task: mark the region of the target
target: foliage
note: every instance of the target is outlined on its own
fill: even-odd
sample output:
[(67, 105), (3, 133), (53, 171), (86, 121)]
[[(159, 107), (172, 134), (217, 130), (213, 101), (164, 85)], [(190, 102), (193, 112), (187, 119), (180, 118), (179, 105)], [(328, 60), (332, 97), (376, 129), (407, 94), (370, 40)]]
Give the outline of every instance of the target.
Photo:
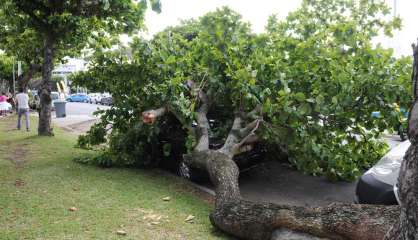
[[(396, 103), (406, 107), (410, 99), (409, 81), (410, 58), (397, 59), (392, 56), (392, 50), (372, 45), (372, 38), (382, 30), (387, 34), (400, 26), (399, 19), (381, 20), (379, 16), (388, 14), (388, 8), (380, 1), (324, 1), (304, 0), (301, 8), (290, 14), (283, 22), (271, 17), (264, 34), (255, 35), (251, 32), (248, 23), (243, 22), (238, 14), (227, 8), (218, 9), (196, 20), (185, 21), (182, 25), (168, 28), (155, 36), (152, 40), (135, 39), (130, 47), (132, 58), (120, 53), (125, 50), (97, 51), (90, 71), (76, 76), (74, 81), (96, 91), (110, 91), (114, 98), (114, 107), (104, 114), (105, 123), (114, 125), (110, 139), (109, 151), (117, 151), (122, 156), (141, 156), (139, 147), (143, 142), (161, 144), (159, 132), (167, 126), (162, 120), (152, 126), (140, 124), (140, 112), (165, 105), (176, 117), (186, 133), (184, 141), (189, 150), (196, 141), (187, 129), (195, 122), (196, 110), (199, 105), (195, 92), (190, 90), (191, 80), (211, 97), (211, 106), (208, 116), (212, 121), (210, 137), (224, 141), (236, 111), (250, 111), (261, 104), (264, 119), (264, 123), (258, 134), (269, 144), (284, 144), (289, 152), (289, 159), (299, 170), (316, 175), (326, 175), (333, 180), (341, 179), (352, 180), (377, 160), (386, 150), (385, 144), (379, 141), (381, 132), (392, 129), (398, 122), (396, 115)], [(374, 111), (380, 111), (382, 117), (374, 118), (370, 115)], [(134, 160), (140, 162), (146, 159), (146, 154)], [(132, 131), (139, 135), (133, 138)]]
[[(13, 75), (13, 59), (9, 56), (4, 53), (0, 53), (0, 80), (2, 83), (2, 85), (4, 80), (10, 87), (12, 85)], [(5, 86), (1, 86), (0, 84), (0, 88)], [(0, 89), (0, 90), (4, 90), (5, 89)]]
[[(114, 40), (118, 38), (118, 35), (124, 33), (128, 34), (137, 33), (143, 26), (144, 13), (147, 8), (147, 1), (117, 0), (89, 1), (64, 1), (42, 0), (38, 1), (18, 0), (0, 0), (0, 20), (4, 20), (0, 29), (0, 43), (4, 44), (8, 51), (16, 52), (9, 45), (17, 39), (23, 42), (22, 46), (33, 45), (29, 47), (29, 53), (33, 54), (27, 58), (37, 63), (38, 55), (42, 52), (42, 91), (40, 91), (40, 102), (41, 110), (38, 131), (40, 135), (53, 135), (52, 131), (49, 111), (51, 99), (50, 95), (51, 89), (51, 76), (54, 60), (65, 54), (75, 53), (90, 45), (97, 45), (110, 48)], [(158, 0), (152, 0), (151, 7), (159, 11), (160, 5)], [(28, 43), (31, 39), (34, 43)]]

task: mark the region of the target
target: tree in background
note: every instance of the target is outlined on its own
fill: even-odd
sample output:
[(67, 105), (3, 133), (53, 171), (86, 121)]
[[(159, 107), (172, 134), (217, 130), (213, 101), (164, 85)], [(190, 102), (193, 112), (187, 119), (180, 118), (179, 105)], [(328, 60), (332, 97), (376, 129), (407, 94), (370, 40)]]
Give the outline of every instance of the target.
[[(51, 77), (53, 68), (53, 64), (59, 50), (79, 50), (87, 45), (89, 39), (95, 39), (106, 42), (106, 36), (114, 36), (120, 33), (132, 33), (142, 27), (143, 19), (147, 4), (145, 0), (139, 2), (135, 2), (130, 0), (106, 0), (84, 1), (66, 1), (44, 0), (35, 1), (23, 0), (0, 0), (0, 12), (2, 23), (2, 33), (13, 39), (17, 37), (23, 41), (27, 41), (25, 38), (25, 32), (35, 41), (31, 43), (42, 47), (35, 48), (35, 50), (32, 61), (39, 59), (38, 54), (42, 54), (42, 84), (40, 94), (41, 109), (38, 130), (38, 135), (53, 135), (51, 125)], [(159, 10), (159, 1), (152, 1), (152, 8)], [(40, 49), (40, 53), (36, 52)]]
[(5, 54), (6, 53), (0, 53), (0, 91), (6, 91), (12, 88), (13, 88), (13, 59)]

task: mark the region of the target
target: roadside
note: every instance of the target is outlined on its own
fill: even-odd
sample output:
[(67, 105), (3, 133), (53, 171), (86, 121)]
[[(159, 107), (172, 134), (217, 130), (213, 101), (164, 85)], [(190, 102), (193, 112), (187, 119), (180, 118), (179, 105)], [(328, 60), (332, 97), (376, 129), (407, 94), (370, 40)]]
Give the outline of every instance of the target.
[[(198, 193), (185, 181), (162, 171), (112, 168), (108, 169), (74, 163), (72, 158), (95, 153), (73, 147), (76, 141), (76, 136), (55, 128), (55, 137), (38, 137), (35, 131), (31, 132), (12, 130), (16, 120), (14, 115), (0, 120), (0, 220), (1, 238), (10, 239), (224, 239), (228, 238), (212, 227), (208, 218), (212, 205), (202, 193)], [(36, 125), (38, 121), (34, 117), (31, 124)]]
[(83, 134), (83, 133), (87, 132), (94, 123), (98, 122), (97, 118), (94, 114), (95, 111), (100, 110), (105, 110), (111, 108), (108, 106), (93, 104), (83, 103), (67, 102), (66, 107), (66, 117), (62, 118), (56, 118), (54, 112), (52, 115), (52, 122), (56, 125), (64, 129), (77, 135)]

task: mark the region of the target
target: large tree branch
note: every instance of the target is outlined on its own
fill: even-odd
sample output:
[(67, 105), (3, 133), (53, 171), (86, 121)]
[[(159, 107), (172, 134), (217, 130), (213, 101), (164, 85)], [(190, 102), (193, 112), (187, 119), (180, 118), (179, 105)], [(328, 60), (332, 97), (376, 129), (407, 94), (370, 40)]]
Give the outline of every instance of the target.
[(257, 105), (253, 110), (246, 114), (246, 118), (249, 119), (253, 120), (261, 118), (262, 110), (262, 105)]
[(259, 139), (255, 132), (259, 127), (262, 120), (258, 118), (254, 120), (248, 124), (244, 127), (242, 127), (242, 117), (241, 119), (242, 114), (236, 114), (233, 125), (223, 146), (221, 149), (222, 152), (230, 156), (233, 156), (243, 152), (242, 146), (253, 143), (259, 140)]
[(234, 145), (238, 143), (240, 140), (240, 130), (242, 127), (242, 115), (241, 113), (237, 113), (232, 125), (231, 129), (223, 146), (220, 150), (222, 152), (227, 155), (231, 156), (231, 158), (234, 154), (233, 149)]
[(29, 82), (32, 78), (35, 73), (41, 71), (42, 67), (40, 64), (32, 63), (29, 64), (29, 69), (17, 78), (17, 82), (20, 88), (26, 89)]
[(231, 157), (218, 150), (209, 150), (202, 152), (195, 152), (189, 156), (189, 161), (199, 162), (199, 166), (206, 164), (206, 168), (215, 187), (216, 193), (215, 210), (210, 216), (211, 222), (222, 230), (242, 239), (270, 239), (273, 233), (278, 229), (289, 230), (295, 234), (304, 233), (314, 236), (340, 240), (344, 239), (357, 240), (367, 240), (382, 239), (395, 218), (399, 216), (399, 206), (385, 206), (350, 204), (335, 204), (324, 207), (301, 207), (281, 205), (266, 203), (256, 203), (242, 199), (238, 186), (239, 169)]
[(142, 119), (144, 123), (149, 124), (154, 124), (157, 118), (158, 118), (162, 116), (167, 113), (167, 107), (161, 107), (157, 109), (153, 109), (142, 112)]
[(197, 141), (197, 145), (195, 146), (195, 150), (199, 151), (208, 150), (209, 148), (209, 128), (210, 130), (209, 122), (207, 116), (207, 114), (209, 110), (209, 99), (206, 93), (202, 90), (200, 90), (198, 94), (199, 100), (201, 101), (201, 105), (197, 111), (197, 117), (196, 115), (197, 124), (196, 135)]

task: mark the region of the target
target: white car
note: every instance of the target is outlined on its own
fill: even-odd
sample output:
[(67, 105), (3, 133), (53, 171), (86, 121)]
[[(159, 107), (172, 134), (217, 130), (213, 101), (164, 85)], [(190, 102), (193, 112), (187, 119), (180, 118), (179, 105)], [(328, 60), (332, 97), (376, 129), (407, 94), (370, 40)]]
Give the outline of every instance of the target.
[(90, 101), (89, 102), (93, 104), (93, 103), (96, 104), (100, 103), (101, 102), (102, 94), (98, 93), (92, 93), (88, 94), (88, 95), (90, 99)]
[(398, 204), (399, 200), (397, 194), (397, 184), (400, 167), (406, 152), (411, 144), (409, 140), (406, 140), (392, 149), (384, 156), (371, 168), (365, 173), (361, 177), (357, 184), (356, 191), (356, 197), (355, 201), (362, 204), (382, 204), (387, 205)]
[(54, 111), (55, 111), (55, 107), (54, 102), (59, 101), (59, 92), (51, 92), (51, 101), (52, 99), (51, 104), (51, 110)]

